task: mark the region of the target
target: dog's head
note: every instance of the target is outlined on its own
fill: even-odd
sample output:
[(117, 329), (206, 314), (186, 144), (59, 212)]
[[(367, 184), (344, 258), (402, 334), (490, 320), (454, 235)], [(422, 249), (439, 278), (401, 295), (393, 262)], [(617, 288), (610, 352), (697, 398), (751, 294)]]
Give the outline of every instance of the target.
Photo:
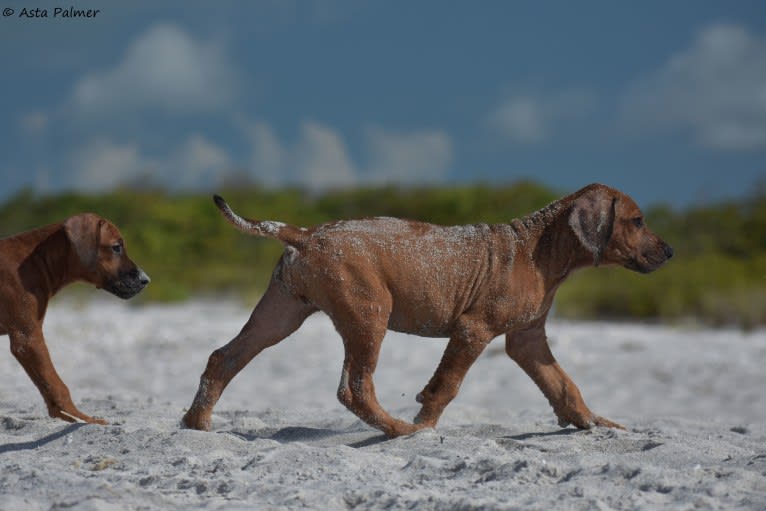
[(128, 256), (124, 241), (118, 229), (110, 222), (94, 214), (85, 213), (71, 217), (64, 222), (64, 229), (73, 251), (72, 257), (80, 268), (81, 277), (100, 289), (104, 289), (123, 299), (131, 298), (143, 289), (151, 280)]
[(569, 218), (569, 224), (582, 245), (593, 255), (594, 266), (601, 264), (614, 264), (643, 273), (654, 271), (666, 262), (673, 254), (672, 248), (646, 226), (642, 212), (630, 197), (616, 190), (603, 185), (595, 184), (586, 187), (575, 195)]

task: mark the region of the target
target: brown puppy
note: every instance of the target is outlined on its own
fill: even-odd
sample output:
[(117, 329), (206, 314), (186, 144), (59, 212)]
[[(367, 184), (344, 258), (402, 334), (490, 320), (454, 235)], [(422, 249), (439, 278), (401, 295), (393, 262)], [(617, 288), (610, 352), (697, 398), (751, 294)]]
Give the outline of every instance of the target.
[[(229, 221), (244, 232), (279, 239), (287, 246), (272, 276), (270, 285), (241, 332), (230, 343), (212, 353), (192, 405), (182, 420), (190, 428), (210, 430), (212, 409), (228, 383), (255, 355), (285, 338), (302, 324), (305, 318), (319, 309), (328, 314), (344, 341), (345, 356), (337, 398), (358, 417), (392, 437), (434, 426), (448, 403), (454, 398), (468, 369), (494, 337), (505, 333), (507, 353), (536, 383), (552, 405), (562, 427), (570, 423), (580, 428), (622, 426), (591, 413), (575, 384), (559, 366), (548, 348), (544, 325), (557, 288), (573, 269), (607, 263), (646, 273), (656, 269), (672, 256), (672, 249), (644, 225), (642, 213), (631, 197), (604, 185), (592, 184), (530, 215), (507, 224), (445, 227), (391, 218), (337, 221), (306, 230), (276, 222), (246, 220), (236, 215), (219, 196), (215, 202)], [(392, 417), (377, 403), (373, 382), (380, 346), (387, 329), (430, 337), (450, 338), (437, 371), (416, 399), (423, 405), (412, 424)]]
[(62, 222), (26, 232), (0, 240), (0, 335), (9, 335), (12, 352), (42, 394), (50, 416), (72, 421), (106, 424), (104, 420), (91, 417), (79, 411), (73, 403), (68, 389), (55, 370), (43, 337), (42, 326), (49, 299), (65, 285), (78, 280), (85, 281), (125, 299), (132, 297), (144, 288), (150, 281), (149, 277), (128, 258), (121, 234), (113, 224), (94, 214), (86, 213), (71, 217)]

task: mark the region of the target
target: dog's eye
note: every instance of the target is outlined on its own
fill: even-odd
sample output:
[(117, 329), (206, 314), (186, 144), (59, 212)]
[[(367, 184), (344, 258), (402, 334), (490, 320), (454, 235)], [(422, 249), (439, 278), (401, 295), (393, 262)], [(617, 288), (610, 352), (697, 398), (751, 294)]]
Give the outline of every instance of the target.
[(112, 246), (112, 248), (113, 252), (117, 254), (121, 254), (123, 249), (122, 245), (120, 244), (116, 244)]
[(634, 225), (636, 228), (640, 228), (644, 226), (643, 220), (641, 217), (637, 217), (632, 220), (632, 221)]

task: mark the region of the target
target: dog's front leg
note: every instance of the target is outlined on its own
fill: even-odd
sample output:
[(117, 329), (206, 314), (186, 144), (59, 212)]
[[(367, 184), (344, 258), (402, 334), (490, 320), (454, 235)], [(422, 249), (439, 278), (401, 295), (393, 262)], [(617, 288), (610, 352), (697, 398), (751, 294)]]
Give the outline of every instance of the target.
[(72, 401), (68, 388), (63, 382), (53, 366), (40, 326), (31, 329), (10, 332), (11, 352), (20, 363), (39, 390), (45, 402), (50, 416), (59, 418), (69, 422), (78, 421), (99, 424), (108, 424), (105, 420), (91, 417), (79, 411)]
[(461, 384), (468, 370), (482, 352), (491, 338), (485, 340), (485, 336), (464, 334), (450, 339), (438, 367), (429, 382), (415, 399), (423, 405), (415, 418), (415, 423), (434, 428), (445, 408), (457, 395)]
[(564, 427), (570, 423), (581, 429), (589, 429), (594, 426), (598, 426), (625, 429), (623, 426), (592, 413), (586, 405), (578, 388), (568, 375), (559, 365), (550, 351), (544, 327), (540, 326), (527, 330), (506, 334), (506, 352), (533, 380), (545, 395), (558, 418), (559, 425)]

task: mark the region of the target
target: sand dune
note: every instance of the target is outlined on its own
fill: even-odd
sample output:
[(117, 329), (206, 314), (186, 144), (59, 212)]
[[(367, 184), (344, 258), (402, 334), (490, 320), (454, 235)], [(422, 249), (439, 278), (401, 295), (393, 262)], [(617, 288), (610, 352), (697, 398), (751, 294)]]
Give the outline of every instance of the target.
[[(594, 411), (626, 425), (629, 431), (560, 429), (540, 392), (504, 354), (498, 339), (471, 369), (457, 399), (447, 409), (437, 429), (389, 441), (347, 412), (334, 398), (342, 360), (342, 344), (326, 317), (315, 315), (292, 337), (259, 356), (233, 381), (218, 404), (211, 434), (179, 429), (179, 419), (190, 402), (209, 353), (235, 335), (250, 312), (236, 304), (195, 302), (174, 306), (131, 307), (107, 298), (100, 302), (78, 306), (65, 300), (52, 305), (45, 329), (55, 363), (83, 411), (109, 419), (110, 426), (71, 425), (48, 418), (38, 393), (9, 353), (0, 359), (0, 510), (71, 509), (549, 509), (766, 508), (766, 332), (690, 329), (611, 323), (551, 322), (549, 330), (554, 352), (579, 386)], [(418, 409), (413, 397), (430, 378), (445, 342), (390, 333), (385, 342), (375, 382), (381, 403), (395, 414), (410, 419)]]

